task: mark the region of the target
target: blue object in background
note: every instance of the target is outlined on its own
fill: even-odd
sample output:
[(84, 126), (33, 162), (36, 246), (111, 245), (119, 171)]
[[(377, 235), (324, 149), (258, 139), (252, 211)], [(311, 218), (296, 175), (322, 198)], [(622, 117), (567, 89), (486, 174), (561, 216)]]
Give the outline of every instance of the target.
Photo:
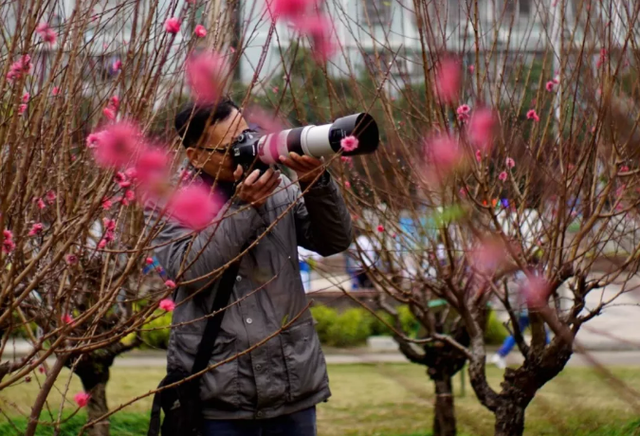
[(299, 264), (300, 274), (305, 292), (308, 292), (311, 288), (311, 268), (308, 262), (299, 260)]

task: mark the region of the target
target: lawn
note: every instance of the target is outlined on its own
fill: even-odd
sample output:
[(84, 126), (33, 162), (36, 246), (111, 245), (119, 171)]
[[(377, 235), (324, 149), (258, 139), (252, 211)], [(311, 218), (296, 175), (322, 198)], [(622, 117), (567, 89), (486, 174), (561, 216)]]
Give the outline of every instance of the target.
[[(408, 364), (379, 364), (375, 365), (331, 365), (329, 371), (333, 395), (329, 402), (320, 405), (318, 411), (318, 436), (378, 435), (383, 436), (424, 436), (428, 434), (431, 424), (433, 405), (432, 386), (421, 367)], [(603, 379), (590, 368), (569, 368), (542, 390), (530, 406), (527, 415), (527, 435), (582, 435), (619, 436), (640, 435), (640, 422), (631, 423), (638, 417), (619, 391), (613, 389), (611, 383)], [(114, 407), (155, 387), (163, 375), (163, 368), (120, 368), (113, 369), (108, 389), (109, 406)], [(465, 397), (461, 396), (460, 377), (455, 382), (457, 414), (461, 435), (492, 435), (492, 415), (478, 404), (467, 382)], [(37, 391), (37, 379), (29, 383), (10, 388), (0, 393), (0, 403), (3, 413), (14, 418), (27, 413)], [(145, 425), (143, 413), (149, 411), (151, 399), (148, 397), (135, 403), (114, 418), (112, 426), (114, 436), (143, 435)], [(640, 372), (635, 368), (613, 370), (614, 374), (630, 388), (640, 391)], [(65, 377), (51, 396), (50, 408), (55, 414), (60, 405), (60, 391), (65, 389), (68, 373), (64, 373)], [(15, 435), (20, 433), (11, 427), (6, 418), (0, 416), (0, 435)], [(82, 415), (74, 417), (64, 435), (74, 434), (82, 419)], [(494, 368), (489, 368), (490, 383), (497, 388), (500, 381), (500, 372)], [(78, 380), (73, 376), (69, 387), (70, 397), (81, 389)], [(24, 419), (16, 419), (17, 428), (24, 428)], [(73, 407), (68, 403), (64, 410), (72, 411)], [(41, 418), (49, 417), (46, 411)]]

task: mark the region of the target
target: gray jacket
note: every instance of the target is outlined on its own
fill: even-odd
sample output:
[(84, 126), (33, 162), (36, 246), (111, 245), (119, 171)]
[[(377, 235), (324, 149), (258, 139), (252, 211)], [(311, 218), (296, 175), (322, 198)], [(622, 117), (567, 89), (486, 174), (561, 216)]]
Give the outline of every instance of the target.
[[(213, 225), (196, 234), (173, 221), (162, 222), (154, 242), (156, 256), (171, 278), (177, 278), (181, 281), (194, 280), (220, 267), (240, 253), (244, 245), (254, 240), (292, 204), (290, 211), (241, 260), (230, 303), (243, 299), (226, 310), (210, 364), (214, 364), (242, 352), (275, 332), (301, 312), (308, 303), (300, 277), (297, 256), (298, 245), (326, 256), (346, 250), (352, 241), (351, 219), (336, 183), (327, 176), (324, 184), (312, 187), (302, 199), (300, 188), (284, 177), (281, 185), (259, 210), (239, 203), (232, 204), (219, 226)], [(236, 419), (269, 418), (302, 410), (325, 400), (330, 396), (325, 361), (311, 315), (307, 309), (296, 322), (280, 334), (254, 350), (208, 372), (202, 377), (200, 394), (204, 404), (204, 418), (209, 419)], [(191, 285), (179, 287), (174, 294), (176, 305), (173, 315), (173, 324), (188, 323), (172, 328), (168, 350), (168, 369), (180, 367), (190, 371), (206, 321), (188, 322), (206, 315), (213, 302), (213, 291), (201, 292), (194, 297), (194, 292), (202, 288), (208, 280), (200, 280)], [(158, 212), (147, 208), (145, 213), (153, 225)]]

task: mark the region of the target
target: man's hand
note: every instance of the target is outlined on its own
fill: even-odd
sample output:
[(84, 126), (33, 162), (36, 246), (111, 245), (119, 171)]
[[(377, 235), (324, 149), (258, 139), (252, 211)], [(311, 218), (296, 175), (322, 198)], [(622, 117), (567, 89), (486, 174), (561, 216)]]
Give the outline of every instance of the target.
[[(261, 207), (279, 184), (281, 179), (280, 172), (270, 168), (260, 177), (260, 170), (255, 170), (243, 181), (236, 188), (238, 195), (242, 200), (256, 208)], [(242, 177), (243, 169), (239, 164), (234, 174), (235, 179), (238, 180)]]
[(281, 163), (295, 171), (298, 177), (298, 181), (301, 183), (311, 183), (324, 171), (323, 164), (321, 160), (308, 156), (301, 156), (294, 152), (290, 152), (288, 157), (282, 156), (279, 158)]

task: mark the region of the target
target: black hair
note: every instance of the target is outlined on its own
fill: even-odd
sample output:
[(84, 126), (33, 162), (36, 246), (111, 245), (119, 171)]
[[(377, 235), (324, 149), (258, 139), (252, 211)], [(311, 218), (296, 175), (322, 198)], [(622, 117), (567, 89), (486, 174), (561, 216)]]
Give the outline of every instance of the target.
[(235, 102), (229, 98), (226, 98), (214, 105), (200, 105), (192, 103), (187, 105), (176, 115), (174, 124), (177, 132), (180, 137), (185, 148), (193, 147), (197, 145), (207, 127), (212, 125), (219, 121), (227, 119), (234, 109), (239, 110)]

